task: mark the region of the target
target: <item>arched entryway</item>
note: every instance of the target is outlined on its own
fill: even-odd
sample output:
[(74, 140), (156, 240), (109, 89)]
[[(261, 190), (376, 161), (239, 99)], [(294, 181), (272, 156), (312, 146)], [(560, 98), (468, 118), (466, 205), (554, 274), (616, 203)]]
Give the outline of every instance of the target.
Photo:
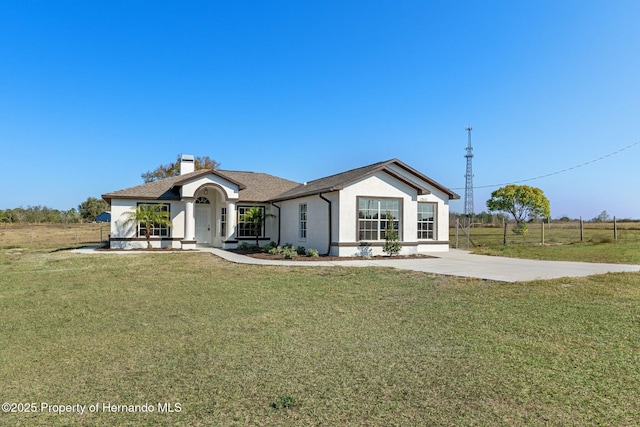
[(182, 200), (184, 204), (184, 237), (181, 243), (183, 249), (195, 249), (197, 245), (220, 247), (234, 247), (238, 243), (235, 239), (235, 222), (237, 197), (230, 196), (236, 196), (239, 190), (235, 187), (230, 187), (214, 181), (220, 177), (212, 176), (198, 179), (201, 183), (196, 182), (183, 185), (181, 191)]
[(211, 200), (205, 195), (201, 195), (196, 199), (195, 206), (195, 239), (198, 244), (210, 245), (213, 241), (212, 226), (212, 216), (213, 212)]
[(197, 244), (218, 247), (222, 247), (226, 237), (226, 224), (228, 203), (224, 195), (221, 190), (214, 186), (204, 186), (198, 190), (195, 196), (194, 213), (193, 217), (195, 225), (195, 240)]

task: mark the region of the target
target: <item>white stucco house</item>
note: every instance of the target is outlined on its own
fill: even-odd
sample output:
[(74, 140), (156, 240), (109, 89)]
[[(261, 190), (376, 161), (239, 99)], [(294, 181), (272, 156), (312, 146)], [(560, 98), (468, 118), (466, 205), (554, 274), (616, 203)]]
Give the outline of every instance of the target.
[(126, 224), (127, 214), (140, 204), (159, 204), (170, 214), (172, 227), (153, 227), (152, 246), (193, 249), (199, 244), (228, 249), (236, 248), (242, 241), (255, 242), (253, 230), (241, 220), (246, 209), (256, 206), (273, 215), (267, 218), (259, 239), (261, 245), (273, 241), (283, 245), (287, 243), (317, 250), (321, 253), (337, 256), (372, 255), (382, 254), (388, 212), (393, 216), (393, 226), (397, 229), (402, 246), (402, 255), (422, 252), (445, 251), (449, 249), (449, 200), (460, 198), (457, 194), (397, 159), (388, 160), (304, 183), (299, 183), (263, 173), (220, 170), (194, 170), (194, 156), (182, 155), (180, 161), (180, 175), (109, 193), (102, 196), (111, 206), (111, 230), (109, 243), (111, 248), (129, 249), (146, 247), (145, 232), (134, 224)]

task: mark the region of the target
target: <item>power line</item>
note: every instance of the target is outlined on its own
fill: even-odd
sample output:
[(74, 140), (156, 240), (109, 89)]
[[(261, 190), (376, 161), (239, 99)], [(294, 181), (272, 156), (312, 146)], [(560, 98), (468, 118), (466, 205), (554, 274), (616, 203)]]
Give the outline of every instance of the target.
[[(517, 184), (536, 180), (560, 174), (597, 162), (620, 153), (633, 147), (640, 144), (640, 141), (638, 141), (625, 147), (595, 159), (561, 170), (527, 179), (520, 180), (507, 182), (500, 184), (486, 185), (480, 186), (476, 186), (473, 188), (486, 188), (499, 187), (510, 184)], [(450, 188), (453, 190), (460, 190), (464, 188), (458, 187), (456, 188)]]

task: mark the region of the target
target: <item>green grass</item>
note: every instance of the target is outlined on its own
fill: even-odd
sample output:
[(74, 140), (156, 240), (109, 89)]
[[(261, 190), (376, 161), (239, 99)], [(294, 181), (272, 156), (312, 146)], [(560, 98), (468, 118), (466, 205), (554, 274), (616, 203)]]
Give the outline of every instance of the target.
[(632, 425), (640, 423), (640, 274), (612, 274), (587, 278), (509, 284), (436, 276), (422, 273), (376, 268), (267, 267), (234, 265), (200, 252), (86, 256), (64, 253), (29, 252), (16, 248), (0, 252), (0, 399), (4, 402), (46, 402), (53, 404), (134, 404), (181, 403), (181, 413), (18, 414), (0, 413), (0, 425), (492, 425)]
[(503, 245), (481, 246), (473, 248), (473, 253), (478, 254), (534, 259), (555, 260), (586, 262), (611, 263), (640, 264), (640, 241), (623, 241), (615, 243), (611, 242), (601, 243), (587, 242), (583, 243), (573, 243), (566, 245), (551, 245), (547, 246), (533, 245)]
[[(613, 229), (604, 228), (605, 224), (588, 224), (589, 228), (585, 228), (583, 238), (581, 242), (579, 226), (574, 224), (552, 224), (551, 229), (545, 224), (545, 245), (542, 245), (542, 235), (539, 223), (529, 225), (529, 232), (524, 236), (515, 235), (510, 228), (507, 232), (507, 245), (503, 243), (504, 230), (499, 227), (472, 228), (470, 250), (477, 254), (536, 259), (593, 262), (614, 263), (640, 264), (640, 230), (637, 223), (622, 223), (618, 232), (617, 240), (614, 240)], [(467, 249), (467, 237), (459, 230), (458, 243), (460, 249)], [(452, 229), (450, 239), (453, 248), (455, 244), (455, 229)]]

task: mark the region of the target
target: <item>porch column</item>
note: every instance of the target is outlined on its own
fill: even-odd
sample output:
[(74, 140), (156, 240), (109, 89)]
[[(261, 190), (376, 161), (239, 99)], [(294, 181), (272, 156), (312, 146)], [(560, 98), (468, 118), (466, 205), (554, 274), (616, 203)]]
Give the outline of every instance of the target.
[(225, 240), (235, 240), (236, 230), (236, 203), (233, 201), (229, 201), (227, 204), (227, 228), (226, 233)]
[(196, 247), (195, 234), (195, 228), (194, 205), (194, 199), (185, 199), (185, 226), (184, 228), (185, 232), (184, 239), (182, 243), (182, 249), (192, 249)]

